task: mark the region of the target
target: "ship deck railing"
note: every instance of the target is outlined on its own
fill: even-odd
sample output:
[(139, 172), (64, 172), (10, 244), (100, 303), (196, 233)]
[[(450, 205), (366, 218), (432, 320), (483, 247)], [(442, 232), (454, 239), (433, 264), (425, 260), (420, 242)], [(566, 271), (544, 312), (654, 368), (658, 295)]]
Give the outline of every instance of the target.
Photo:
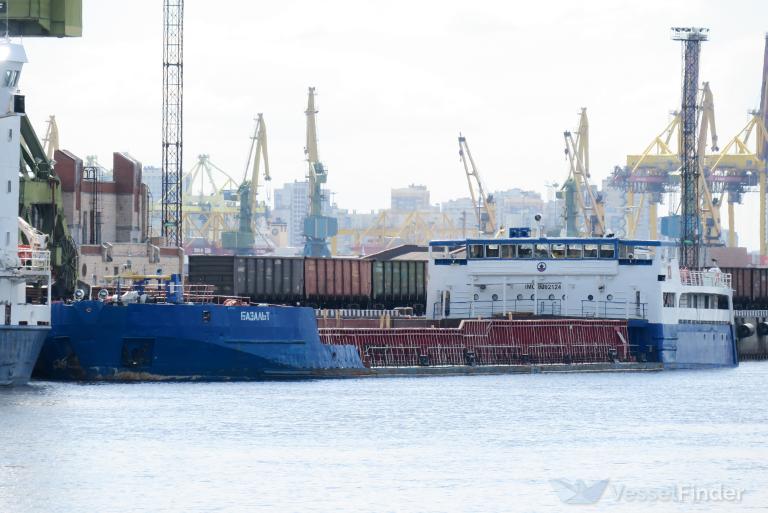
[(619, 300), (605, 301), (581, 300), (580, 310), (574, 311), (570, 310), (566, 311), (563, 307), (561, 299), (506, 299), (508, 300), (456, 302), (452, 301), (447, 304), (445, 312), (441, 316), (442, 302), (433, 303), (433, 318), (453, 317), (457, 318), (483, 318), (506, 317), (513, 314), (525, 314), (542, 316), (619, 319), (647, 319), (648, 311), (647, 303)]
[(685, 269), (680, 269), (681, 284), (689, 286), (710, 286), (731, 288), (732, 282), (732, 275), (729, 273), (722, 273), (724, 272), (710, 270), (706, 271), (697, 271)]
[[(239, 304), (249, 304), (249, 297), (215, 295), (215, 285), (201, 284), (183, 284), (183, 301), (186, 303), (206, 303), (227, 304), (227, 302), (235, 302)], [(166, 287), (162, 284), (153, 284), (144, 284), (143, 292), (154, 299), (157, 302), (166, 302)], [(103, 289), (107, 290), (109, 297), (117, 293), (117, 287), (113, 286), (102, 286), (100, 287), (92, 287), (91, 292), (91, 299), (97, 299), (99, 291)], [(132, 290), (137, 290), (135, 286), (120, 287), (121, 294)]]

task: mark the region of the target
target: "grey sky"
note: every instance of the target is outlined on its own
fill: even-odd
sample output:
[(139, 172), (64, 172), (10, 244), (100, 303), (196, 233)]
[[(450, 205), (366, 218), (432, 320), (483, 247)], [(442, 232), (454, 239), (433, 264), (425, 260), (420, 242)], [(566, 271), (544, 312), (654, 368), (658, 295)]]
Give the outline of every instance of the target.
[[(545, 191), (545, 181), (562, 181), (567, 174), (562, 131), (575, 128), (579, 107), (589, 108), (592, 176), (601, 180), (630, 153), (639, 153), (666, 124), (669, 111), (679, 106), (681, 48), (669, 38), (669, 26), (692, 25), (710, 27), (711, 40), (703, 45), (701, 79), (710, 81), (714, 95), (721, 147), (748, 121), (747, 110), (758, 106), (767, 3), (758, 1), (725, 2), (645, 0), (641, 2), (598, 1), (500, 2), (413, 1), (359, 2), (284, 0), (273, 2), (187, 0), (185, 24), (185, 169), (191, 168), (200, 152), (241, 180), (255, 113), (263, 111), (268, 126), (271, 169), (276, 184), (303, 177), (304, 113), (307, 86), (317, 86), (319, 155), (330, 170), (329, 185), (341, 207), (362, 210), (387, 207), (390, 188), (419, 182), (429, 186), (434, 202), (467, 194), (455, 140), (460, 129), (466, 136), (485, 182), (492, 189), (520, 187)], [(160, 153), (162, 1), (84, 1), (84, 38), (69, 40), (26, 40), (29, 62), (21, 84), (28, 97), (28, 111), (41, 134), (47, 114), (57, 114), (63, 146), (84, 157), (94, 153), (109, 167), (112, 151), (128, 151), (146, 165), (159, 165)], [(737, 211), (741, 242), (756, 249), (757, 197), (753, 193)]]

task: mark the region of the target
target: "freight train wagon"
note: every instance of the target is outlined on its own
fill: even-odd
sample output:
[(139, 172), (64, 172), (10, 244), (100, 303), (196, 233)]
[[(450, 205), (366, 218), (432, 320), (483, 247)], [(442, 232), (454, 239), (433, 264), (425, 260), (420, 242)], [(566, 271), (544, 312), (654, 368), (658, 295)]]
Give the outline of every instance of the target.
[(218, 294), (249, 297), (252, 302), (309, 306), (317, 308), (361, 308), (390, 309), (400, 307), (412, 307), (417, 314), (423, 314), (426, 297), (426, 261), (390, 260), (383, 261), (336, 258), (271, 257), (251, 256), (206, 256), (190, 255), (188, 282), (214, 285)]
[(732, 274), (733, 300), (735, 310), (755, 310), (768, 309), (768, 268), (748, 267), (739, 267), (737, 268), (723, 268), (721, 271)]

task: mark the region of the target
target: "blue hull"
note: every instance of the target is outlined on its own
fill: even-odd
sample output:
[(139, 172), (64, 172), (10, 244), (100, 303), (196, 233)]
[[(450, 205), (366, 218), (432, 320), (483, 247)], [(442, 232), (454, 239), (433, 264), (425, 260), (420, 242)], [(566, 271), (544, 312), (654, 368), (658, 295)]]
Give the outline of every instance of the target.
[(0, 385), (23, 385), (29, 381), (34, 366), (50, 328), (46, 326), (10, 326), (0, 325)]
[(308, 308), (269, 306), (228, 306), (205, 304), (137, 304), (118, 306), (95, 301), (84, 301), (68, 305), (56, 302), (52, 306), (52, 329), (44, 345), (34, 373), (35, 378), (61, 380), (255, 380), (350, 376), (368, 373), (354, 346), (324, 346), (319, 339), (313, 310)]
[(731, 367), (738, 366), (738, 352), (732, 326), (727, 324), (688, 323), (672, 325), (658, 324), (629, 320), (629, 331), (631, 343), (639, 360), (660, 361), (666, 369), (685, 369)]

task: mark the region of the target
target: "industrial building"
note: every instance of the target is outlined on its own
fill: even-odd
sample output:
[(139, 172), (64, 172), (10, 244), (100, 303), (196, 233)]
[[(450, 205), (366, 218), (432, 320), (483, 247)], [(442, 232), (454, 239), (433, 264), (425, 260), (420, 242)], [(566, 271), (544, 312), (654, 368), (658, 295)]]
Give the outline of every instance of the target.
[(178, 247), (163, 247), (159, 238), (150, 239), (149, 224), (149, 188), (142, 180), (142, 164), (127, 153), (114, 152), (113, 157), (113, 167), (110, 173), (102, 172), (101, 167), (85, 165), (82, 159), (67, 150), (57, 150), (54, 155), (55, 165), (54, 169), (61, 182), (62, 207), (69, 231), (78, 249), (78, 269), (80, 281), (91, 286), (107, 285), (105, 277), (127, 272), (143, 274), (164, 273), (181, 273), (183, 269), (183, 251)]

